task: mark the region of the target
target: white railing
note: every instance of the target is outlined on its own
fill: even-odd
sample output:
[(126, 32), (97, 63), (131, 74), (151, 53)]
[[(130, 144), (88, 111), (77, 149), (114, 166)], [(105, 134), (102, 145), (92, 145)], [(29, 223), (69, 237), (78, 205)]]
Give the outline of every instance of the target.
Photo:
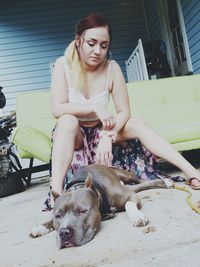
[(144, 52), (141, 39), (139, 39), (138, 42), (138, 44), (132, 53), (128, 60), (125, 61), (126, 66), (126, 70), (127, 74), (128, 82), (131, 82), (139, 80), (149, 80), (146, 63), (145, 59)]

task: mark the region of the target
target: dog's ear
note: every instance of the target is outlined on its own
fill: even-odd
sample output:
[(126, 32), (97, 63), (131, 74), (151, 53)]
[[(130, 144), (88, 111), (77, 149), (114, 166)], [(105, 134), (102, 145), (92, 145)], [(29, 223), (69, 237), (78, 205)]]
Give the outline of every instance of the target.
[(60, 195), (60, 194), (52, 190), (51, 191), (51, 195), (53, 196), (54, 202)]
[(89, 172), (86, 178), (85, 183), (85, 187), (92, 189), (93, 187), (93, 181), (92, 174)]

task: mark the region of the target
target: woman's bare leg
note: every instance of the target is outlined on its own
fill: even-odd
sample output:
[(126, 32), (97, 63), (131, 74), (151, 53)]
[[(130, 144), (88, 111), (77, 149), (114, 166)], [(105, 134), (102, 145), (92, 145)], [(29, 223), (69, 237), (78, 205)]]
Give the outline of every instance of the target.
[(81, 146), (83, 140), (82, 135), (77, 118), (71, 115), (66, 114), (59, 118), (57, 124), (53, 137), (52, 161), (52, 179), (51, 186), (54, 191), (58, 193), (62, 193), (64, 185), (64, 181), (66, 173), (69, 167), (73, 157), (74, 149)]
[[(163, 138), (157, 133), (147, 126), (144, 122), (139, 119), (135, 118), (130, 118), (123, 129), (120, 133), (118, 137), (118, 141), (120, 141), (134, 138), (138, 138), (141, 142), (150, 152), (163, 159), (171, 163), (177, 167), (185, 174), (187, 179), (194, 177), (198, 178), (200, 181), (200, 172), (193, 167), (180, 153), (176, 151), (172, 145), (171, 145)], [(200, 185), (200, 182), (196, 180), (193, 180), (193, 185)]]

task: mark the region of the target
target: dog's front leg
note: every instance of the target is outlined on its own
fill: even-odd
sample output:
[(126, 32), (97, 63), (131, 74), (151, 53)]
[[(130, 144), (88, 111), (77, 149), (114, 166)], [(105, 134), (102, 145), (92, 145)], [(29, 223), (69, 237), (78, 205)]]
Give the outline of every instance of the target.
[(49, 221), (44, 223), (40, 225), (33, 227), (29, 235), (29, 236), (33, 238), (40, 237), (47, 234), (48, 233), (54, 230), (53, 224), (53, 220), (51, 220)]
[(134, 226), (138, 227), (147, 225), (149, 221), (147, 217), (137, 208), (137, 204), (136, 203), (131, 201), (127, 201), (125, 205), (125, 209), (130, 220), (133, 226)]
[(147, 217), (139, 210), (141, 207), (142, 206), (141, 203), (139, 196), (132, 190), (129, 189), (129, 196), (125, 204), (125, 209), (130, 220), (132, 224), (132, 225), (138, 227), (147, 225), (149, 221)]

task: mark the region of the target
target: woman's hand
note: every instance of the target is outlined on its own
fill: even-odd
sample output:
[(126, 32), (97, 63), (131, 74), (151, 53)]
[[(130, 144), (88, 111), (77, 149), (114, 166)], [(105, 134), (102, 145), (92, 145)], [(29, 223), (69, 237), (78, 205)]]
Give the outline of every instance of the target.
[(103, 136), (100, 140), (100, 141), (97, 148), (96, 158), (96, 162), (97, 164), (101, 164), (107, 166), (111, 166), (112, 164), (113, 155), (112, 154), (112, 138), (107, 136)]
[(103, 130), (110, 130), (115, 126), (116, 122), (112, 114), (105, 109), (97, 107), (95, 107), (95, 112), (97, 116), (100, 120), (102, 122)]

